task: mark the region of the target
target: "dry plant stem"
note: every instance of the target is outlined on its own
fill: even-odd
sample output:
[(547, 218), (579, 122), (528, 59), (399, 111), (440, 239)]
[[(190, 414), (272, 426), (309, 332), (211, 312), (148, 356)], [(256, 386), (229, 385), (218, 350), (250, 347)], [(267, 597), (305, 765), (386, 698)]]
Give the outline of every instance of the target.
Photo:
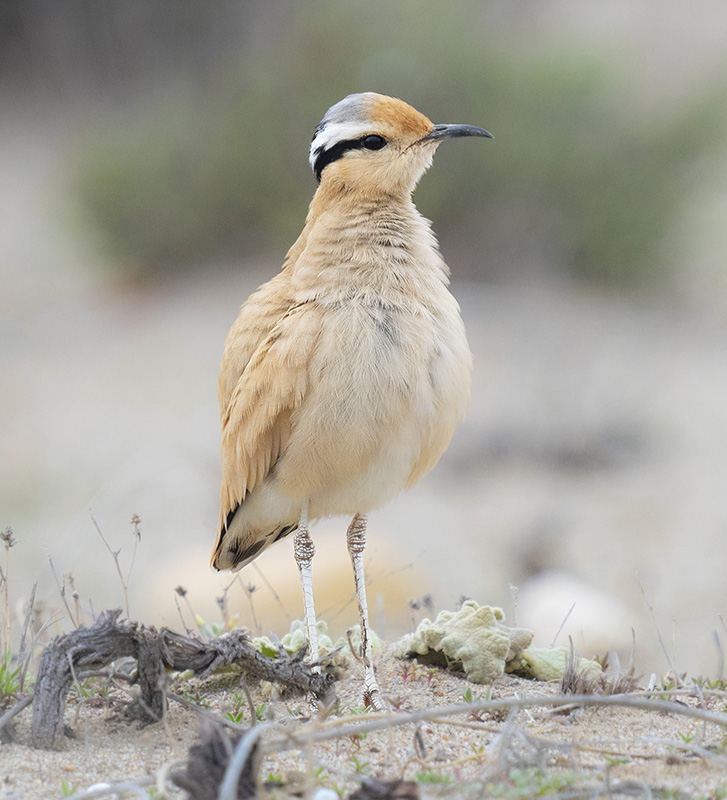
[(182, 759), (177, 759), (166, 763), (157, 771), (156, 778), (156, 785), (157, 795), (161, 798), (167, 797), (167, 787), (173, 786), (170, 775), (172, 769), (183, 766), (186, 762), (186, 758)]
[(300, 658), (269, 658), (256, 651), (245, 631), (233, 631), (206, 642), (185, 637), (165, 629), (161, 631), (126, 620), (118, 620), (121, 610), (103, 612), (91, 628), (82, 628), (52, 641), (42, 654), (33, 703), (32, 734), (35, 747), (52, 748), (61, 734), (66, 697), (75, 675), (88, 670), (96, 670), (122, 657), (133, 656), (137, 662), (137, 682), (141, 691), (138, 706), (131, 709), (132, 714), (147, 722), (163, 720), (166, 703), (166, 683), (165, 668), (180, 671), (191, 670), (200, 675), (208, 674), (216, 669), (233, 664), (240, 665), (246, 674), (272, 681), (278, 681), (321, 697), (333, 681), (331, 676), (315, 672)]
[(6, 624), (5, 629), (5, 639), (3, 649), (3, 662), (5, 663), (11, 651), (11, 621), (9, 601), (9, 588), (8, 584), (9, 566), (9, 547), (6, 543), (5, 548), (5, 569), (2, 575), (2, 580), (4, 596), (4, 615)]
[[(722, 651), (722, 647), (720, 642), (719, 646), (720, 650), (720, 671), (717, 676), (721, 679), (725, 678), (723, 673), (724, 667), (724, 654)], [(723, 617), (720, 613), (718, 617), (723, 630), (726, 636), (727, 634), (727, 626)]]
[(18, 654), (18, 660), (22, 667), (20, 675), (19, 686), (20, 691), (23, 691), (26, 676), (32, 656), (33, 649), (32, 645), (26, 653), (26, 639), (34, 604), (37, 587), (37, 581), (33, 586), (28, 604), (26, 610)]
[(405, 724), (439, 720), (447, 717), (486, 711), (494, 712), (511, 709), (542, 708), (557, 706), (562, 710), (583, 707), (624, 707), (672, 714), (708, 722), (727, 730), (727, 716), (671, 702), (620, 695), (605, 696), (585, 695), (555, 695), (519, 698), (508, 698), (472, 703), (459, 704), (409, 713), (371, 715), (355, 724), (324, 724), (320, 730), (303, 735), (290, 735), (282, 739), (272, 741), (262, 747), (264, 753), (278, 752), (293, 748), (299, 748), (310, 742), (318, 742), (336, 738), (343, 738)]
[[(598, 738), (598, 744), (589, 743), (586, 739), (572, 742), (568, 746), (572, 749), (585, 752), (590, 752), (613, 757), (626, 757), (650, 760), (662, 757), (658, 755), (628, 752), (622, 750), (610, 749), (603, 746), (607, 742), (622, 745), (629, 742), (637, 744), (659, 744), (692, 753), (706, 759), (722, 763), (727, 760), (725, 756), (705, 749), (697, 745), (661, 738), (653, 738), (636, 737), (624, 738), (620, 737), (610, 739)], [(431, 720), (432, 724), (456, 727), (475, 730), (483, 732), (497, 734), (501, 733), (501, 727), (479, 722), (447, 719), (441, 720)], [(454, 762), (442, 762), (442, 766), (451, 766)]]
[[(349, 595), (347, 599), (337, 601), (325, 608), (320, 614), (321, 618), (327, 618), (329, 625), (341, 616), (356, 600), (356, 595), (355, 591)], [(408, 563), (399, 568), (391, 570), (381, 575), (375, 580), (369, 580), (368, 585), (369, 589), (378, 585), (385, 583), (395, 576), (405, 571), (413, 569), (413, 563)]]
[(618, 738), (598, 738), (599, 744), (591, 744), (587, 741), (578, 741), (571, 744), (574, 750), (597, 753), (614, 757), (625, 757), (647, 761), (662, 759), (663, 755), (647, 753), (636, 753), (631, 751), (608, 749), (600, 745), (610, 742), (616, 744), (625, 745), (629, 743), (634, 744), (660, 745), (666, 747), (683, 751), (686, 753), (696, 755), (706, 760), (710, 760), (724, 765), (727, 760), (726, 756), (692, 744), (665, 738), (647, 737), (620, 737)]
[(262, 628), (257, 618), (254, 606), (254, 602), (252, 596), (252, 591), (242, 583), (241, 579), (238, 574), (236, 579), (247, 597), (250, 606), (251, 614), (256, 633), (256, 635), (261, 636), (262, 634)]
[[(102, 532), (98, 523), (93, 514), (91, 514), (91, 519), (93, 524), (107, 549), (113, 558), (120, 581), (124, 592), (124, 603), (127, 617), (130, 617), (128, 597), (128, 584), (124, 577), (119, 560), (119, 555), (121, 548), (115, 551), (111, 547)], [(135, 555), (136, 545), (136, 536), (135, 541), (134, 552), (132, 556), (132, 567)]]
[(658, 639), (668, 664), (675, 677), (675, 679), (680, 686), (684, 685), (683, 681), (679, 675), (669, 655), (657, 623), (653, 607), (649, 601), (643, 584), (638, 576), (637, 576), (640, 589), (648, 609), (657, 634)]
[(717, 652), (718, 663), (717, 672), (717, 676), (719, 680), (724, 680), (724, 652), (722, 640), (720, 632), (718, 629), (713, 629), (713, 636)]
[(148, 791), (143, 791), (145, 787), (153, 786), (157, 781), (156, 777), (152, 776), (148, 776), (134, 781), (127, 781), (111, 784), (106, 788), (101, 788), (79, 793), (73, 793), (74, 800), (96, 800), (102, 798), (112, 798), (121, 797), (130, 792), (132, 792), (138, 796), (149, 800), (149, 795)]
[(33, 700), (33, 695), (31, 694), (18, 702), (7, 711), (0, 717), (0, 733), (4, 728), (15, 716), (21, 712), (31, 704)]
[(274, 598), (284, 615), (289, 625), (291, 621), (291, 616), (285, 607), (279, 595), (271, 583), (264, 574), (256, 562), (253, 562), (250, 566), (256, 570), (257, 574), (272, 594)]
[(565, 625), (575, 608), (576, 604), (575, 601), (566, 614), (554, 636), (553, 640), (550, 646), (552, 650), (555, 646), (557, 640)]
[(137, 548), (141, 537), (140, 525), (141, 521), (137, 514), (132, 514), (131, 523), (133, 527), (134, 541), (131, 558), (125, 581), (127, 587), (133, 569), (137, 552)]
[(74, 616), (66, 599), (65, 588), (65, 583), (62, 584), (59, 580), (56, 572), (54, 566), (52, 559), (48, 553), (48, 561), (62, 600), (72, 624), (77, 630), (78, 626), (78, 623)]
[(188, 627), (184, 619), (178, 599), (176, 592), (175, 591), (174, 600), (181, 621), (187, 635), (189, 636), (193, 635), (193, 630)]
[(248, 687), (246, 679), (243, 676), (242, 681), (242, 685), (243, 691), (246, 697), (251, 718), (251, 726), (255, 727), (254, 726), (258, 724), (258, 721), (254, 703), (249, 687)]
[(229, 762), (218, 792), (218, 800), (236, 800), (238, 794), (237, 789), (241, 773), (255, 745), (266, 731), (279, 726), (278, 723), (263, 723), (249, 730), (238, 743)]
[[(184, 628), (188, 636), (195, 636), (195, 629), (197, 625), (197, 616), (191, 604), (187, 590), (180, 586), (175, 589), (175, 601), (179, 610), (180, 617)], [(181, 597), (192, 618), (192, 627), (187, 626), (182, 614), (181, 608), (176, 599)]]
[(513, 706), (510, 711), (501, 732), (494, 742), (494, 746), (497, 756), (497, 762), (499, 766), (499, 770), (501, 774), (507, 774), (507, 755), (515, 728), (515, 720), (519, 709)]

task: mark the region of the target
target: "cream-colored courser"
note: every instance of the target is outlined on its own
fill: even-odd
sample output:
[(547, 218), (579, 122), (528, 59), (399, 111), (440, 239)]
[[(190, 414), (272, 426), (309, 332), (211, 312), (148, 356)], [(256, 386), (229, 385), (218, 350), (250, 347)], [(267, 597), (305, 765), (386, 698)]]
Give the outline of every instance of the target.
[(377, 708), (383, 707), (372, 665), (362, 559), (367, 512), (411, 487), (435, 465), (448, 445), (469, 400), (472, 359), (457, 303), (448, 290), (448, 272), (429, 224), (416, 210), (410, 195), (444, 137), (491, 135), (482, 129), (466, 125), (437, 125), (403, 101), (373, 93), (350, 95), (329, 109), (316, 130), (310, 149), (310, 161), (320, 185), (312, 201), (304, 229), (288, 253), (282, 271), (247, 299), (227, 338), (219, 378), (222, 431), (222, 481), (220, 525), (211, 565), (218, 569), (240, 569), (275, 542), (295, 532), (294, 550), (301, 576), (311, 659), (318, 657), (311, 574), (314, 546), (308, 531), (309, 520), (330, 515), (354, 515), (346, 538), (353, 563), (362, 629), (366, 697)]

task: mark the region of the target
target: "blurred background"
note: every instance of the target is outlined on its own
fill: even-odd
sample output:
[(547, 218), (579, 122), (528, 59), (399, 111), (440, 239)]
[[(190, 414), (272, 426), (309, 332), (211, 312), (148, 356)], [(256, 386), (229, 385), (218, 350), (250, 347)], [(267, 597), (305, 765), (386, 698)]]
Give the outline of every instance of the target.
[[(626, 660), (634, 637), (639, 670), (663, 674), (669, 666), (713, 677), (721, 675), (725, 640), (727, 537), (727, 137), (727, 7), (722, 2), (535, 0), (354, 2), (114, 0), (3, 0), (0, 16), (0, 527), (11, 526), (17, 543), (2, 559), (12, 610), (20, 612), (36, 580), (38, 612), (46, 619), (76, 592), (83, 615), (124, 604), (124, 588), (97, 526), (120, 561), (132, 617), (178, 629), (196, 613), (210, 623), (223, 619), (218, 597), (240, 624), (281, 635), (302, 610), (290, 541), (280, 544), (239, 575), (213, 575), (207, 566), (217, 523), (219, 483), (216, 375), (226, 333), (246, 295), (276, 272), (302, 226), (315, 183), (306, 158), (310, 137), (326, 109), (348, 93), (370, 90), (401, 97), (438, 122), (471, 123), (491, 129), (495, 141), (458, 141), (440, 149), (414, 200), (435, 225), (476, 357), (472, 409), (438, 468), (414, 490), (372, 515), (367, 556), (374, 627), (390, 640), (432, 611), (455, 607), (463, 596), (503, 607), (509, 620), (536, 630), (537, 645), (566, 644), (569, 634), (586, 655), (616, 647)], [(342, 518), (318, 523), (314, 568), (318, 609), (336, 634), (357, 619)], [(59, 612), (52, 632), (70, 625)], [(142, 518), (137, 543), (131, 514)]]

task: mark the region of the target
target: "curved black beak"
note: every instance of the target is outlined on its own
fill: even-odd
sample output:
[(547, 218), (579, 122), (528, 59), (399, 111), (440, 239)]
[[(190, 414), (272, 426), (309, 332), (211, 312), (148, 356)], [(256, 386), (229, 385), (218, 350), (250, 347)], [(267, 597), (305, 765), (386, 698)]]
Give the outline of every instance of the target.
[(420, 142), (426, 142), (439, 141), (448, 138), (475, 136), (489, 138), (494, 138), (493, 135), (486, 130), (475, 126), (463, 124), (435, 124), (431, 132), (420, 140)]

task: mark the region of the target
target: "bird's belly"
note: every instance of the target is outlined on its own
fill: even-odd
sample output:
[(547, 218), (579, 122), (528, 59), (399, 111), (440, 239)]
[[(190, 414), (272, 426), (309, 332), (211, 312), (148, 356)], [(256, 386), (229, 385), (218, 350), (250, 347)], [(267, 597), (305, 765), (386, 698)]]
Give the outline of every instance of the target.
[[(429, 317), (376, 306), (350, 304), (327, 314), (311, 370), (309, 393), (291, 420), (291, 436), (287, 447), (275, 470), (276, 491), (309, 503), (311, 517), (364, 511), (384, 504), (405, 487), (410, 475), (434, 431), (434, 440), (443, 443), (433, 457), (434, 464), (446, 447), (469, 391), (469, 352), (461, 323), (450, 330), (443, 330)], [(460, 375), (468, 375), (464, 390)], [(437, 428), (447, 428), (438, 436)]]

